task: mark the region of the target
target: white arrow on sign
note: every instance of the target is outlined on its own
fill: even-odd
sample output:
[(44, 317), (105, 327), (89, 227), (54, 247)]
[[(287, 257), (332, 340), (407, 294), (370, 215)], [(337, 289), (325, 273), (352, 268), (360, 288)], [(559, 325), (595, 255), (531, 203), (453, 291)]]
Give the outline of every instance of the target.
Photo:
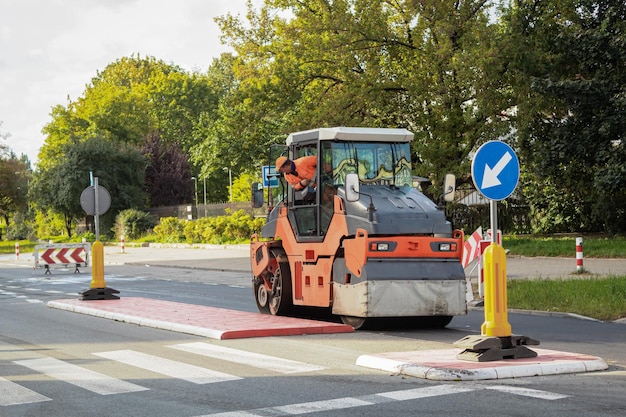
[(492, 169), (486, 163), (481, 188), (483, 189), (501, 185), (501, 182), (498, 178), (499, 175), (507, 165), (513, 158), (511, 154), (507, 151)]

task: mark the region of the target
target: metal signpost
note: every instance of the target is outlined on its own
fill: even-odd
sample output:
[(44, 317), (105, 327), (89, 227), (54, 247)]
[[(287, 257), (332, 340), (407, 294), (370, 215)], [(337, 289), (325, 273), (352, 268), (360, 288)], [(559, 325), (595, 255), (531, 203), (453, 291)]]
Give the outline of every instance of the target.
[(103, 245), (99, 239), (99, 215), (106, 213), (110, 207), (111, 199), (109, 192), (103, 187), (99, 185), (97, 177), (93, 177), (93, 186), (87, 187), (81, 194), (80, 201), (82, 207), (88, 215), (94, 215), (94, 220), (96, 240), (92, 246), (92, 280), (89, 289), (81, 292), (81, 300), (88, 300), (120, 299), (116, 294), (120, 292), (111, 288), (107, 288), (104, 278), (104, 252)]
[[(537, 353), (529, 349), (525, 345), (538, 345), (539, 342), (524, 336), (512, 335), (508, 317), (506, 282), (506, 255), (503, 248), (497, 241), (497, 233), (492, 233), (491, 243), (484, 252), (484, 286), (485, 290), (484, 303), (485, 322), (481, 325), (481, 336), (468, 336), (456, 342), (455, 346), (466, 349), (457, 356), (460, 359), (480, 362), (497, 360), (536, 357)], [(510, 196), (515, 189), (519, 180), (520, 169), (518, 157), (510, 146), (500, 141), (489, 141), (479, 148), (472, 162), (472, 177), (477, 190), (490, 200), (490, 226), (492, 231), (497, 231), (497, 202)]]

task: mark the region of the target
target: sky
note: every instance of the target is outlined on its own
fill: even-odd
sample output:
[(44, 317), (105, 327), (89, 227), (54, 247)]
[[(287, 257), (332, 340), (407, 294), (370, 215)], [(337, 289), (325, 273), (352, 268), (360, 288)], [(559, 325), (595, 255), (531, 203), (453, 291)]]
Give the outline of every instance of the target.
[[(143, 57), (150, 56), (170, 64), (178, 65), (188, 71), (206, 72), (214, 57), (231, 50), (219, 42), (220, 31), (213, 18), (229, 13), (245, 17), (247, 0), (0, 0), (0, 134), (9, 136), (0, 142), (8, 146), (19, 156), (26, 153), (34, 166), (45, 138), (40, 130), (51, 121), (50, 112), (53, 107), (77, 100), (94, 77), (108, 65), (122, 58), (133, 55)], [(263, 0), (253, 0), (257, 9)]]

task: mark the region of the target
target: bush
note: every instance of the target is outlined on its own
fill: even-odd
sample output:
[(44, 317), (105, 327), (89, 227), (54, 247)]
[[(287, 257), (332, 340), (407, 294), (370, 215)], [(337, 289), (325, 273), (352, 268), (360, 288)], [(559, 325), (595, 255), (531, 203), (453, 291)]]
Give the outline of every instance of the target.
[(6, 235), (8, 240), (14, 240), (33, 239), (33, 231), (31, 226), (27, 222), (24, 214), (20, 213), (16, 213), (13, 217), (13, 221), (9, 225), (6, 230)]
[(164, 243), (178, 243), (186, 241), (184, 232), (186, 220), (180, 220), (174, 217), (165, 217), (160, 219), (160, 223), (154, 227), (154, 232), (156, 236), (156, 241)]
[(96, 237), (95, 233), (91, 232), (83, 232), (85, 233), (77, 234), (73, 235), (69, 240), (69, 242), (76, 243), (82, 243), (83, 241), (92, 243), (96, 241)]
[(59, 236), (65, 234), (66, 232), (64, 220), (62, 215), (55, 213), (51, 210), (46, 211), (48, 212), (37, 211), (35, 218), (36, 236), (41, 239), (50, 236)]
[(150, 232), (158, 223), (156, 217), (150, 213), (145, 212), (134, 209), (128, 209), (120, 212), (116, 217), (115, 232), (118, 238), (123, 236), (127, 239), (135, 240)]
[(155, 241), (163, 243), (198, 243), (215, 244), (238, 243), (249, 241), (251, 235), (258, 232), (265, 223), (264, 218), (254, 218), (248, 214), (243, 209), (236, 212), (225, 216), (208, 217), (190, 221), (184, 220), (179, 220), (173, 217), (161, 218), (161, 223), (154, 228), (155, 236)]

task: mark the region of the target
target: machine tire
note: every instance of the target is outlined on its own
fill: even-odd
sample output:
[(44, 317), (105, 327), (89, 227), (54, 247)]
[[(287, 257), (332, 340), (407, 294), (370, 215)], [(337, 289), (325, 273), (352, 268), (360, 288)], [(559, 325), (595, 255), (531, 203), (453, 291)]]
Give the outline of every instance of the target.
[(265, 278), (261, 277), (255, 277), (253, 281), (253, 287), (254, 295), (258, 310), (263, 314), (280, 315), (287, 315), (291, 313), (293, 309), (292, 295), (291, 274), (289, 265), (284, 251), (277, 249), (269, 251), (271, 269), (267, 271)]
[(434, 329), (437, 328), (445, 328), (452, 320), (454, 316), (425, 316), (423, 317), (418, 317), (416, 321), (417, 327)]
[(341, 316), (341, 320), (344, 324), (352, 326), (355, 330), (363, 329), (367, 327), (367, 319), (363, 317), (347, 316)]
[(270, 313), (269, 309), (267, 289), (266, 288), (263, 279), (259, 277), (255, 277), (253, 281), (253, 292), (257, 307), (260, 313), (266, 314)]

